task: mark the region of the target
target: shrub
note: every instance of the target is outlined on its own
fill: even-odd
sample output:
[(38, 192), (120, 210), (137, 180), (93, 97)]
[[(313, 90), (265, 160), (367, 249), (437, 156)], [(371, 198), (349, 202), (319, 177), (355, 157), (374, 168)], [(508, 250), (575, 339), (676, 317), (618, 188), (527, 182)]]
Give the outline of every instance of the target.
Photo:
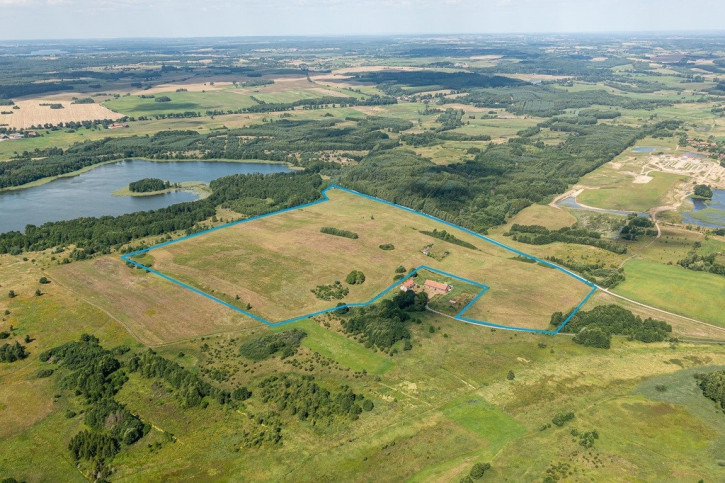
[(568, 412), (566, 413), (557, 413), (552, 419), (552, 423), (560, 427), (567, 423), (575, 418), (574, 412)]
[(272, 335), (259, 337), (245, 342), (240, 348), (240, 354), (249, 359), (254, 360), (264, 360), (280, 352), (282, 359), (294, 355), (303, 338), (307, 336), (306, 332), (299, 329), (293, 329)]
[(351, 285), (361, 284), (364, 283), (365, 279), (365, 275), (360, 271), (355, 270), (351, 272), (350, 272), (346, 278), (346, 282)]
[(327, 234), (354, 239), (358, 239), (358, 234), (350, 231), (338, 229), (333, 227), (321, 227), (320, 232)]
[(482, 478), (487, 470), (491, 468), (491, 465), (488, 463), (475, 463), (471, 469), (469, 475), (473, 480)]
[(48, 368), (46, 369), (42, 369), (37, 372), (36, 375), (37, 378), (45, 378), (49, 377), (54, 373), (53, 369)]
[(605, 349), (609, 349), (611, 345), (611, 336), (599, 327), (591, 327), (583, 329), (583, 330), (575, 335), (573, 339), (574, 342), (585, 346)]

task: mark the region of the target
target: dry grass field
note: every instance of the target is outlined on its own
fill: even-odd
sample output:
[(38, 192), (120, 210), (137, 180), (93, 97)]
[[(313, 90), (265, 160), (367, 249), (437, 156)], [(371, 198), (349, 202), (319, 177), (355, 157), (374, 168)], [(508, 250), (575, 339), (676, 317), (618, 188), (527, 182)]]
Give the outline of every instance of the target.
[[(192, 295), (186, 290), (139, 270), (129, 268), (115, 256), (98, 258), (87, 263), (76, 263), (50, 268), (49, 274), (58, 286), (90, 305), (102, 311), (127, 329), (130, 334), (142, 343), (153, 346), (205, 334), (241, 331), (257, 323), (210, 300)], [(190, 297), (194, 302), (189, 304)]]
[[(516, 255), (481, 239), (410, 212), (333, 188), (328, 193), (330, 201), (296, 210), (232, 226), (149, 251), (154, 269), (241, 308), (249, 304), (254, 315), (276, 322), (334, 307), (338, 302), (349, 303), (365, 302), (393, 283), (396, 267), (402, 266), (409, 270), (420, 265), (426, 265), (488, 285), (490, 289), (465, 315), (472, 318), (501, 325), (547, 329), (551, 314), (556, 311), (566, 311), (577, 305), (591, 289), (583, 283), (555, 269), (513, 259)], [(316, 286), (330, 284), (340, 280), (350, 293), (341, 299), (320, 300), (311, 292)], [(419, 231), (446, 230), (458, 238), (474, 245), (476, 249), (467, 248), (434, 238)], [(348, 285), (343, 281), (351, 270), (362, 270), (367, 278), (362, 285)], [(321, 233), (324, 225), (357, 233), (359, 238), (353, 239)], [(379, 244), (394, 244), (395, 250), (380, 250)], [(431, 244), (430, 256), (423, 254), (422, 249)], [(199, 296), (188, 293), (195, 300)]]
[[(60, 123), (88, 121), (106, 119), (118, 120), (122, 115), (113, 111), (99, 104), (72, 104), (72, 101), (53, 98), (37, 98), (33, 99), (19, 100), (14, 103), (21, 109), (14, 109), (10, 106), (3, 106), (2, 112), (12, 112), (12, 114), (0, 114), (0, 125), (6, 125), (13, 128), (29, 128), (33, 126), (49, 124), (56, 125)], [(49, 106), (40, 104), (63, 104), (63, 109), (53, 109)]]

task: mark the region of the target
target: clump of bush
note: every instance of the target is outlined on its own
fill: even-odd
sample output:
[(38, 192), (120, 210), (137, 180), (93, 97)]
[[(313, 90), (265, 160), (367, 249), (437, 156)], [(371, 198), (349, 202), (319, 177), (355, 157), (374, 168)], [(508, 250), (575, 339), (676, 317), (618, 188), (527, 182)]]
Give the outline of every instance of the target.
[(323, 300), (341, 299), (345, 297), (349, 292), (348, 288), (343, 286), (340, 281), (336, 281), (332, 284), (324, 285), (319, 285), (314, 289), (311, 290), (317, 297)]
[[(574, 342), (587, 346), (607, 349), (611, 347), (611, 335), (622, 335), (646, 343), (664, 341), (673, 328), (665, 322), (648, 318), (643, 320), (628, 310), (616, 305), (611, 304), (594, 307), (591, 311), (579, 311), (573, 316), (561, 332), (575, 333)], [(558, 312), (552, 315), (551, 325), (560, 325), (565, 319), (564, 313)]]
[(259, 337), (246, 342), (240, 346), (240, 354), (249, 359), (258, 361), (266, 359), (278, 353), (280, 353), (282, 359), (294, 355), (307, 333), (299, 329), (294, 329), (271, 335)]
[(354, 271), (350, 272), (346, 278), (346, 283), (350, 284), (351, 285), (355, 285), (364, 283), (365, 279), (365, 275), (361, 271), (353, 270)]
[(320, 232), (327, 234), (354, 239), (358, 239), (358, 234), (353, 232), (332, 227), (321, 227)]
[(567, 423), (575, 418), (574, 412), (567, 412), (565, 413), (557, 413), (552, 419), (552, 423), (560, 427)]

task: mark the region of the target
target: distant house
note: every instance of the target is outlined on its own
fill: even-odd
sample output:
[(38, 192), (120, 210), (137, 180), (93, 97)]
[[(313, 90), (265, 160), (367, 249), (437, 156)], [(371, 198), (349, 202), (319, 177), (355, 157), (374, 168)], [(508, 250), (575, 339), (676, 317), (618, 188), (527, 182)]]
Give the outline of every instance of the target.
[(450, 284), (438, 282), (431, 280), (426, 280), (424, 285), (425, 289), (435, 294), (443, 294), (448, 292), (453, 288)]
[(400, 289), (401, 291), (406, 292), (410, 290), (414, 291), (417, 286), (416, 281), (411, 278), (401, 284)]
[(116, 129), (127, 128), (130, 126), (127, 124), (113, 123), (108, 126), (108, 129)]
[(26, 133), (28, 137), (37, 137), (38, 135), (36, 131), (34, 131), (30, 130), (32, 131), (27, 131), (27, 133)]
[(22, 139), (24, 136), (22, 134), (18, 133), (12, 133), (8, 135), (9, 139), (13, 140)]

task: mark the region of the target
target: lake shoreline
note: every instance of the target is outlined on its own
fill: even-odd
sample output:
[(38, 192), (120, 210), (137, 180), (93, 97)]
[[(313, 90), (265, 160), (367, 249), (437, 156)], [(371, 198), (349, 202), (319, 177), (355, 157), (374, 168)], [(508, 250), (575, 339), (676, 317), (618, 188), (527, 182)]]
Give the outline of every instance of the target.
[(280, 161), (270, 161), (254, 159), (250, 160), (238, 160), (216, 159), (211, 160), (203, 159), (186, 158), (182, 159), (155, 159), (140, 157), (135, 157), (131, 158), (121, 158), (102, 162), (88, 166), (72, 172), (40, 179), (22, 185), (3, 188), (0, 188), (0, 193), (15, 191), (41, 186), (56, 180), (75, 177), (90, 171), (98, 167), (119, 162), (131, 162), (135, 160), (161, 163), (172, 162), (205, 162), (212, 163), (219, 162), (228, 163), (285, 165), (292, 171), (300, 171), (305, 169), (303, 167), (292, 165), (291, 163)]
[[(0, 232), (23, 231), (27, 225), (39, 226), (47, 222), (93, 217), (114, 216), (137, 212), (161, 209), (179, 203), (193, 202), (211, 195), (210, 183), (216, 179), (234, 175), (258, 173), (262, 175), (277, 173), (293, 173), (288, 167), (282, 164), (226, 162), (158, 162), (136, 159), (103, 164), (74, 177), (66, 177), (38, 186), (0, 193), (0, 212), (4, 213), (0, 221)], [(129, 184), (145, 178), (167, 179), (173, 182), (172, 189), (151, 193), (130, 193)]]
[(182, 182), (177, 186), (173, 186), (166, 189), (148, 192), (131, 192), (128, 186), (119, 189), (112, 192), (110, 195), (120, 197), (126, 196), (135, 197), (145, 197), (161, 195), (177, 191), (184, 191), (193, 193), (197, 195), (199, 200), (208, 197), (211, 193), (211, 191), (208, 184), (200, 181), (198, 182), (192, 181), (190, 182)]

